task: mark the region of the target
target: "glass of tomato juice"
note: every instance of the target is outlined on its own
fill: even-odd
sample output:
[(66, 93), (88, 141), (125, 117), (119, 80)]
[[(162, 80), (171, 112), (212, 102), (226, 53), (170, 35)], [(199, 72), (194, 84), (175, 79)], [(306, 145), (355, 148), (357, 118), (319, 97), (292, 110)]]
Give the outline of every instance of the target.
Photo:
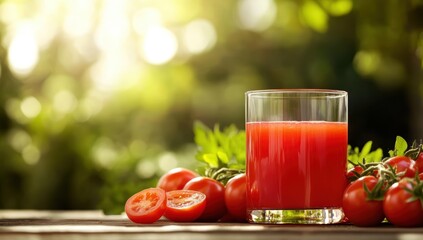
[(246, 122), (247, 156), (246, 170), (247, 178), (247, 209), (249, 222), (271, 224), (330, 224), (342, 222), (344, 216), (342, 209), (342, 197), (347, 184), (346, 175), (348, 136), (348, 96), (347, 92), (339, 90), (309, 89), (275, 89), (271, 90), (259, 90), (246, 92)]

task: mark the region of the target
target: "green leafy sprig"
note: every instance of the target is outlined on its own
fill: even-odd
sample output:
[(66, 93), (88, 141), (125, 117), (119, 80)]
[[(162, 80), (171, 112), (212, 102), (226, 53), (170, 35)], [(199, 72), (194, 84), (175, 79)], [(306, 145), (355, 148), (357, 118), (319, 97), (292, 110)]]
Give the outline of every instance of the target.
[(372, 146), (373, 142), (371, 141), (367, 141), (361, 149), (361, 151), (359, 147), (354, 147), (354, 148), (350, 145), (348, 145), (348, 161), (349, 165), (348, 168), (350, 168), (356, 165), (364, 164), (368, 164), (380, 162), (382, 160), (383, 156), (383, 151), (381, 148), (377, 148), (377, 149), (372, 151)]
[(408, 148), (408, 144), (406, 140), (402, 137), (397, 135), (395, 143), (394, 148), (393, 150), (389, 150), (389, 152), (388, 152), (390, 157), (396, 156), (400, 156), (405, 155), (405, 153)]
[(202, 123), (198, 121), (194, 123), (194, 140), (198, 148), (197, 149), (196, 159), (200, 162), (200, 166), (197, 170), (201, 175), (213, 178), (225, 184), (232, 177), (237, 174), (245, 172), (246, 148), (246, 138), (244, 130), (239, 130), (235, 125), (231, 125), (221, 130), (219, 125), (216, 124), (213, 129), (211, 129)]

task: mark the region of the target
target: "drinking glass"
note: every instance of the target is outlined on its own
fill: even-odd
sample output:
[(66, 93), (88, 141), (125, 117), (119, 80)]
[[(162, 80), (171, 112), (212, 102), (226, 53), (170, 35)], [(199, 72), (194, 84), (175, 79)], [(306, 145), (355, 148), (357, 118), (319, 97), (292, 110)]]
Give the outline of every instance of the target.
[(348, 135), (348, 102), (347, 92), (339, 90), (309, 89), (277, 89), (275, 90), (263, 90), (249, 91), (245, 93), (247, 153), (246, 171), (247, 177), (247, 209), (249, 222), (256, 223), (281, 224), (330, 224), (342, 222), (344, 216), (342, 209), (342, 196), (347, 183), (346, 174)]

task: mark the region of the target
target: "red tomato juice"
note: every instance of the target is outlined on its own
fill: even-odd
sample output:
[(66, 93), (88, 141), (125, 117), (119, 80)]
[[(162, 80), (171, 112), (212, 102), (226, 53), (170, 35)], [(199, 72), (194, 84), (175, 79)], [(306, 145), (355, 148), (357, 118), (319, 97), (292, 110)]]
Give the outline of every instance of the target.
[(247, 210), (284, 209), (303, 209), (338, 208), (342, 206), (342, 195), (347, 184), (346, 175), (348, 131), (347, 123), (315, 121), (305, 121), (301, 122), (291, 121), (281, 121), (277, 122), (251, 122), (246, 124), (247, 144)]

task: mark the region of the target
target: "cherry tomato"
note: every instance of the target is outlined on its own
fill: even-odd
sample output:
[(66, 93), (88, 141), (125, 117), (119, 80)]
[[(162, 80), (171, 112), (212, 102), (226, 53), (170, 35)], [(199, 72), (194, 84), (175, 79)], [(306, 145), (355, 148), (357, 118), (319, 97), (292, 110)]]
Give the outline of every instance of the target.
[(371, 192), (378, 182), (377, 178), (373, 176), (364, 176), (351, 183), (346, 189), (344, 193), (343, 200), (343, 210), (346, 216), (352, 224), (365, 227), (370, 226), (375, 226), (379, 224), (383, 221), (384, 217), (383, 206), (383, 202), (378, 200), (367, 200), (367, 194), (364, 188), (364, 183)]
[(206, 204), (206, 195), (200, 192), (191, 190), (175, 190), (166, 193), (167, 197), (167, 208), (164, 214), (165, 217), (170, 220), (176, 222), (191, 222), (199, 218), (203, 212), (205, 208)]
[(246, 174), (238, 174), (227, 182), (225, 190), (225, 203), (228, 211), (236, 220), (241, 221), (247, 221), (246, 198)]
[(420, 152), (418, 156), (415, 161), (416, 167), (418, 171), (420, 174), (423, 173), (423, 152)]
[(417, 166), (415, 165), (415, 161), (409, 157), (405, 156), (395, 156), (390, 158), (384, 162), (385, 167), (388, 167), (388, 165), (395, 169), (396, 174), (403, 174), (400, 178), (408, 177), (410, 178), (414, 178), (417, 170)]
[(359, 176), (363, 173), (364, 169), (360, 166), (359, 165), (355, 166), (347, 171), (347, 175), (346, 175), (348, 180), (351, 182), (352, 182), (358, 179), (359, 178), (356, 174), (360, 175)]
[(223, 184), (213, 179), (206, 177), (197, 177), (192, 179), (185, 185), (184, 190), (193, 190), (201, 192), (206, 195), (206, 206), (204, 211), (198, 220), (201, 221), (216, 221), (225, 215), (227, 211), (226, 209), (225, 202), (224, 198), (225, 188)]
[(412, 185), (410, 181), (415, 181), (411, 179), (403, 179), (398, 182), (393, 184), (388, 190), (386, 194), (383, 202), (383, 206), (386, 217), (388, 221), (397, 226), (402, 227), (416, 227), (423, 226), (423, 210), (422, 203), (419, 199), (411, 200), (412, 194), (405, 189), (412, 190)]
[(190, 170), (183, 168), (174, 168), (162, 176), (159, 180), (157, 184), (157, 187), (162, 189), (166, 191), (178, 190), (182, 190), (186, 183), (190, 180), (198, 176), (196, 173)]
[(136, 223), (152, 223), (158, 220), (164, 213), (166, 209), (166, 193), (164, 190), (157, 188), (148, 188), (137, 193), (130, 197), (126, 202), (125, 207), (125, 211), (127, 215), (130, 220)]

